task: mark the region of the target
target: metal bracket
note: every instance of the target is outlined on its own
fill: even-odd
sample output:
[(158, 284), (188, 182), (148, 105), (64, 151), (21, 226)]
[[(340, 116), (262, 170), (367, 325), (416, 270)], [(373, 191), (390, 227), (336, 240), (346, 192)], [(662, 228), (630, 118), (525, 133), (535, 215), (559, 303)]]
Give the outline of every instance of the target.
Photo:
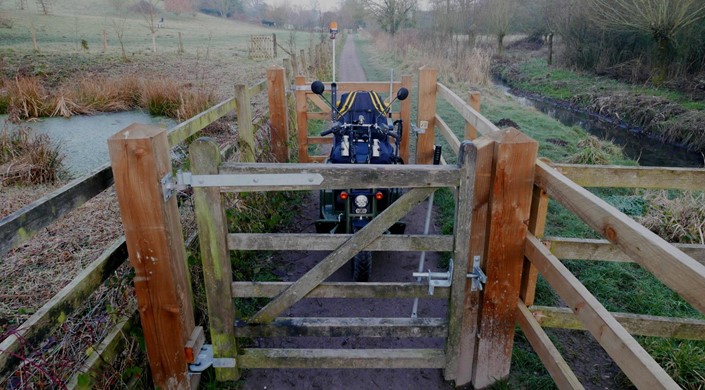
[(429, 269), (428, 272), (414, 272), (411, 276), (418, 278), (428, 278), (429, 290), (429, 295), (434, 295), (434, 287), (450, 287), (452, 283), (453, 265), (452, 258), (449, 265), (449, 270), (446, 272), (431, 272)]
[(486, 284), (487, 280), (487, 277), (482, 270), (480, 266), (481, 258), (480, 256), (474, 256), (473, 261), (473, 273), (468, 273), (467, 278), (471, 279), (471, 291), (483, 290), (483, 284)]
[(190, 172), (186, 171), (178, 171), (174, 176), (170, 173), (164, 176), (160, 181), (162, 188), (162, 192), (164, 201), (170, 200), (176, 190), (188, 187), (249, 187), (272, 186), (280, 185), (285, 186), (293, 186), (320, 185), (324, 180), (321, 174), (308, 173), (294, 174), (240, 174), (236, 175), (230, 174), (198, 175), (194, 175)]
[(411, 129), (414, 133), (419, 134), (425, 134), (428, 127), (428, 121), (421, 121), (419, 126), (417, 126), (413, 123), (410, 124)]
[(234, 358), (214, 358), (213, 355), (212, 345), (206, 344), (201, 348), (195, 363), (188, 365), (189, 372), (194, 373), (200, 373), (212, 366), (216, 368), (233, 368), (236, 366), (236, 362)]

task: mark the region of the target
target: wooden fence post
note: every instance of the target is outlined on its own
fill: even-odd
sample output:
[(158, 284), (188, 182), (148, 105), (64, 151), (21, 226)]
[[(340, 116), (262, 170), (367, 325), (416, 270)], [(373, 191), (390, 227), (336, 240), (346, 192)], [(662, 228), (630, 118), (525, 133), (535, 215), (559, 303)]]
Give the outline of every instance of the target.
[(277, 162), (284, 163), (288, 161), (288, 151), (287, 147), (288, 135), (288, 115), (286, 97), (286, 84), (284, 72), (284, 68), (280, 67), (272, 67), (267, 70), (268, 94), (270, 116), (271, 148)]
[(295, 76), (294, 76), (291, 68), (290, 59), (288, 58), (284, 58), (282, 62), (283, 62), (283, 66), (285, 70), (285, 76), (287, 80), (294, 80)]
[[(538, 186), (534, 186), (533, 190), (528, 228), (531, 233), (538, 238), (542, 238), (544, 234), (549, 198), (548, 194)], [(534, 304), (536, 286), (538, 275), (538, 270), (528, 259), (524, 259), (520, 296), (526, 305), (530, 306)]]
[[(468, 103), (475, 111), (480, 112), (480, 103), (481, 95), (479, 91), (473, 91), (468, 93)], [(465, 139), (472, 140), (477, 139), (477, 129), (473, 125), (466, 121)]]
[(417, 113), (418, 127), (422, 129), (425, 128), (425, 132), (418, 135), (416, 150), (416, 164), (430, 164), (433, 159), (434, 131), (436, 110), (437, 76), (437, 69), (430, 68), (425, 66), (419, 69), (418, 90), (418, 104)]
[(487, 280), (480, 309), (479, 337), (473, 377), (474, 388), (484, 388), (508, 376), (511, 362), (515, 324), (516, 304), (520, 292), (527, 228), (526, 223), (529, 219), (534, 177), (538, 147), (538, 143), (512, 127), (506, 131), (493, 132), (487, 136), (495, 140), (494, 163), (490, 201), (490, 219), (487, 246), (486, 270)]
[(252, 122), (252, 117), (250, 103), (250, 99), (247, 85), (235, 85), (235, 96), (237, 103), (237, 112), (239, 141), (240, 159), (241, 162), (255, 162), (255, 151), (254, 134)]
[(460, 146), (458, 154), (459, 165), (462, 172), (457, 192), (456, 205), (456, 213), (454, 227), (455, 246), (453, 256), (453, 268), (451, 294), (448, 306), (448, 335), (445, 348), (446, 362), (444, 376), (446, 380), (452, 380), (456, 378), (461, 353), (460, 344), (463, 331), (464, 316), (468, 314), (464, 309), (464, 304), (467, 286), (467, 271), (470, 252), (469, 241), (474, 210), (473, 206), (474, 197), (477, 151), (476, 145), (469, 141), (464, 141)]
[[(400, 147), (401, 149), (400, 154), (405, 163), (409, 163), (409, 147), (411, 136), (411, 120), (412, 98), (411, 92), (413, 79), (411, 75), (403, 75), (401, 78), (401, 86), (408, 89), (411, 95), (405, 100), (401, 102), (401, 118), (403, 122), (402, 137)], [(394, 99), (392, 95), (391, 99)]]
[(309, 76), (309, 71), (306, 59), (306, 55), (304, 49), (302, 49), (301, 48), (299, 57), (301, 62), (302, 74), (303, 76), (308, 78)]
[[(205, 188), (194, 188), (194, 201), (201, 253), (208, 309), (210, 329), (214, 358), (224, 359), (231, 366), (215, 368), (217, 380), (237, 380), (240, 376), (239, 370), (236, 364), (237, 346), (234, 330), (235, 312), (231, 297), (232, 270), (226, 242), (227, 226), (221, 192), (218, 187), (209, 187)], [(217, 175), (221, 159), (218, 144), (207, 138), (198, 138), (190, 147), (191, 166), (193, 174), (202, 175)]]
[[(475, 256), (480, 256), (482, 260), (486, 259), (487, 246), (486, 246), (490, 196), (492, 183), (493, 160), (495, 147), (495, 141), (487, 137), (483, 137), (473, 142), (477, 148), (476, 167), (472, 206), (473, 210), (469, 242), (470, 248), (467, 273), (473, 272), (473, 262)], [(479, 322), (479, 311), (481, 296), (481, 291), (472, 291), (470, 278), (466, 283), (462, 329), (459, 342), (459, 354), (457, 370), (455, 378), (448, 378), (455, 381), (456, 386), (462, 386), (471, 382), (472, 378), (477, 341)], [(483, 260), (481, 264), (482, 269), (486, 269)]]
[(299, 163), (309, 163), (308, 152), (308, 133), (307, 102), (306, 91), (302, 88), (306, 88), (306, 82), (304, 76), (296, 76), (296, 80), (295, 84), (296, 88), (295, 94), (297, 118), (298, 150), (298, 155)]
[(272, 33), (273, 54), (273, 58), (277, 58), (277, 38), (276, 33)]
[(170, 150), (165, 129), (154, 126), (132, 124), (111, 137), (108, 142), (117, 195), (124, 226), (130, 262), (135, 270), (134, 283), (145, 341), (155, 387), (167, 389), (190, 389), (184, 346), (195, 328), (191, 291), (179, 213), (175, 197), (164, 200), (160, 180), (171, 173)]
[(297, 54), (291, 53), (291, 64), (293, 69), (293, 73), (296, 77), (297, 76), (301, 75), (299, 68), (299, 64), (296, 55)]

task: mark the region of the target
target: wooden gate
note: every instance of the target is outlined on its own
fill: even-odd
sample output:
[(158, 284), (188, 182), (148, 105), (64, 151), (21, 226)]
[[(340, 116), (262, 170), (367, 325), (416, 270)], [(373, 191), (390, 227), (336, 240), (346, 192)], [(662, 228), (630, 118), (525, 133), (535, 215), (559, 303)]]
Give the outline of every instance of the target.
[[(213, 354), (218, 380), (237, 379), (241, 368), (442, 368), (450, 378), (456, 368), (469, 256), (468, 247), (471, 221), (476, 149), (473, 143), (462, 144), (462, 162), (456, 166), (348, 165), (318, 164), (263, 164), (219, 163), (218, 145), (200, 138), (191, 145), (192, 179), (205, 279)], [(227, 234), (221, 192), (342, 189), (347, 188), (381, 188), (385, 187), (409, 188), (408, 192), (358, 232), (350, 235), (284, 234)], [(428, 285), (421, 283), (323, 283), (326, 279), (361, 250), (387, 250), (392, 247), (400, 251), (444, 251), (453, 253), (452, 288), (437, 288), (435, 297), (449, 299), (448, 318), (302, 318), (292, 323), (291, 319), (279, 317), (286, 309), (304, 298), (401, 298), (428, 297)], [(228, 250), (309, 250), (313, 249), (333, 251), (296, 282), (233, 282)], [(365, 337), (447, 337), (446, 349), (237, 349), (236, 337), (269, 336), (286, 335)], [(454, 236), (392, 236), (384, 234), (393, 224), (440, 187), (450, 187), (459, 195)], [(273, 299), (254, 315), (234, 327), (235, 311), (231, 302), (232, 298), (247, 298), (266, 297)]]
[(274, 40), (273, 35), (270, 34), (266, 35), (250, 35), (249, 54), (249, 58), (252, 59), (263, 60), (270, 59), (274, 58), (275, 49), (274, 44)]

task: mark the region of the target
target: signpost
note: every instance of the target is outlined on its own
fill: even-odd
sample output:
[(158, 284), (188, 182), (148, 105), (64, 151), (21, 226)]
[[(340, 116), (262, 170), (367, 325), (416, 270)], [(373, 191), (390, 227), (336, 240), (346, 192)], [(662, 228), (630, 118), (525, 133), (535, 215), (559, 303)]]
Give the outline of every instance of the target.
[(330, 37), (332, 41), (333, 46), (332, 53), (333, 51), (332, 60), (332, 82), (335, 83), (336, 81), (336, 48), (335, 39), (338, 32), (337, 22), (333, 21), (329, 23)]

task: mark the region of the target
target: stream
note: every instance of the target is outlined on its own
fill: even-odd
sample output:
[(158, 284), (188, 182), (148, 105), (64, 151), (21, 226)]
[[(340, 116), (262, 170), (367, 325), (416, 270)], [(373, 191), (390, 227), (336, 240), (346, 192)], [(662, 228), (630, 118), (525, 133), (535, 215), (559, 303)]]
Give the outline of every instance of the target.
[(534, 108), (568, 126), (576, 126), (599, 138), (610, 141), (622, 147), (626, 156), (637, 161), (640, 166), (681, 167), (702, 168), (704, 164), (704, 158), (701, 153), (690, 151), (683, 147), (664, 143), (655, 138), (646, 135), (638, 129), (628, 127), (611, 121), (598, 115), (575, 110), (538, 98), (516, 95), (511, 88), (499, 81), (495, 80), (494, 86), (522, 105)]
[[(78, 177), (90, 172), (109, 161), (107, 139), (114, 134), (133, 123), (139, 123), (157, 125), (167, 128), (176, 124), (174, 120), (162, 117), (154, 117), (142, 111), (127, 111), (129, 112), (105, 113), (87, 116), (74, 116), (68, 119), (59, 117), (43, 118), (37, 121), (23, 123), (22, 125), (30, 127), (36, 134), (47, 134), (53, 142), (58, 143), (64, 156), (64, 165), (67, 169), (71, 177)], [(0, 117), (0, 123), (4, 123), (8, 116), (4, 115)]]

